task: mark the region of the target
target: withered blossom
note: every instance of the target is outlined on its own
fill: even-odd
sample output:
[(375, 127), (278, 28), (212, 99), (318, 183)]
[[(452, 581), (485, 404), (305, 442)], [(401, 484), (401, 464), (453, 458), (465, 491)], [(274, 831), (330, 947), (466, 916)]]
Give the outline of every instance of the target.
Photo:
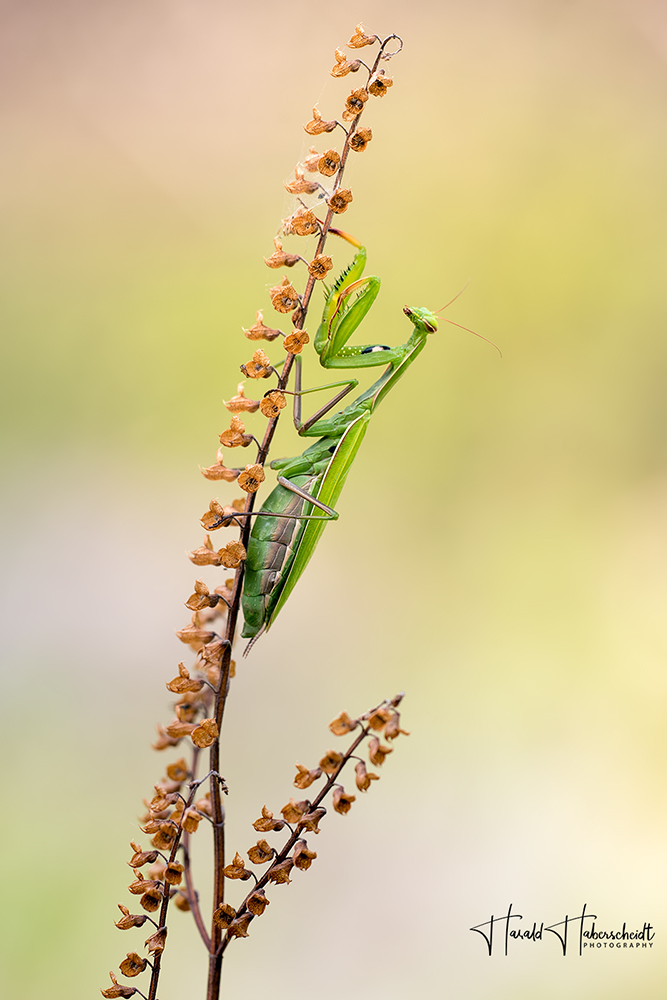
[(248, 926), (252, 918), (252, 913), (247, 912), (238, 917), (229, 925), (228, 931), (229, 937), (248, 937)]
[(116, 1000), (116, 998), (129, 998), (133, 996), (137, 993), (136, 989), (131, 987), (127, 987), (118, 983), (117, 979), (113, 972), (109, 973), (113, 985), (105, 990), (100, 990), (103, 997), (108, 998), (108, 1000)]
[(383, 97), (387, 92), (388, 88), (393, 85), (393, 79), (386, 77), (384, 69), (379, 69), (370, 81), (368, 89), (370, 94), (376, 97)]
[(382, 766), (387, 755), (393, 752), (393, 748), (388, 746), (381, 745), (378, 737), (372, 737), (368, 744), (369, 753), (369, 757), (372, 763), (377, 766)]
[(219, 735), (219, 730), (216, 721), (212, 717), (204, 720), (190, 733), (193, 744), (201, 749), (209, 748), (215, 742)]
[(337, 48), (335, 51), (335, 64), (331, 70), (330, 75), (336, 78), (345, 76), (351, 72), (357, 72), (361, 65), (361, 60), (348, 61), (344, 53)]
[(155, 862), (158, 856), (157, 851), (143, 851), (140, 845), (131, 840), (130, 845), (134, 852), (132, 858), (126, 863), (134, 869), (139, 868), (146, 864), (151, 864)]
[(259, 340), (272, 341), (283, 334), (280, 330), (270, 328), (265, 325), (263, 321), (263, 314), (262, 310), (257, 310), (256, 315), (256, 322), (252, 327), (247, 329), (243, 328), (242, 329), (247, 339), (255, 341)]
[(189, 901), (186, 895), (181, 891), (176, 894), (174, 901), (174, 905), (180, 910), (187, 913), (191, 909)]
[(161, 927), (144, 942), (150, 954), (161, 954), (165, 946), (167, 934), (167, 927)]
[[(193, 612), (204, 610), (206, 608), (215, 608), (221, 599), (221, 595), (216, 593), (212, 594), (204, 581), (197, 579), (195, 583), (195, 587), (194, 592), (184, 604)], [(220, 508), (223, 522), (227, 517), (235, 515), (237, 511), (232, 507)]]
[(303, 816), (300, 821), (300, 827), (306, 830), (316, 834), (320, 833), (318, 824), (326, 813), (326, 809), (322, 807), (318, 807)]
[(290, 801), (280, 810), (287, 823), (297, 823), (310, 808), (311, 804), (308, 800), (296, 801), (290, 797)]
[(336, 173), (340, 166), (341, 158), (338, 152), (334, 149), (329, 149), (323, 154), (318, 163), (318, 171), (325, 176), (332, 176)]
[(185, 758), (178, 758), (180, 759), (168, 765), (166, 769), (167, 776), (172, 780), (181, 784), (191, 776)]
[(344, 711), (330, 723), (328, 728), (334, 735), (339, 736), (345, 735), (354, 730), (359, 725), (358, 720), (352, 718)]
[(352, 193), (350, 189), (339, 189), (329, 198), (327, 203), (333, 212), (337, 214), (341, 214), (345, 212), (349, 204), (353, 199)]
[[(264, 261), (267, 266), (274, 269), (282, 266), (291, 267), (295, 265), (301, 259), (299, 255), (289, 254), (283, 251), (283, 246), (281, 241), (278, 237), (274, 237), (274, 252), (269, 258), (263, 257)], [(315, 182), (313, 190), (316, 190), (319, 185)]]
[(195, 693), (200, 691), (203, 686), (203, 681), (195, 678), (191, 678), (189, 672), (183, 663), (179, 663), (179, 676), (173, 679), (166, 684), (167, 689), (173, 693), (179, 694), (188, 692)]
[(289, 875), (294, 866), (293, 860), (289, 858), (281, 862), (272, 866), (266, 873), (268, 880), (275, 884), (289, 884), (291, 881)]
[(253, 355), (252, 360), (240, 366), (240, 368), (247, 377), (254, 378), (266, 378), (270, 376), (274, 370), (269, 358), (262, 349), (258, 349)]
[(307, 788), (323, 774), (320, 767), (310, 770), (306, 767), (297, 763), (297, 774), (293, 782), (295, 786), (301, 789)]
[(246, 902), (246, 906), (250, 913), (256, 916), (262, 915), (267, 906), (271, 903), (267, 898), (263, 889), (256, 889), (248, 898)]
[(220, 558), (217, 551), (214, 550), (210, 537), (205, 535), (204, 545), (194, 550), (189, 553), (189, 558), (195, 565), (200, 566), (210, 565), (217, 566), (221, 566)]
[[(246, 557), (246, 551), (243, 545), (240, 541), (235, 540), (230, 542), (224, 547), (218, 550), (219, 565), (231, 569), (236, 569)], [(253, 469), (262, 468), (255, 466), (247, 466), (245, 471), (241, 476), (248, 476), (248, 470)], [(249, 492), (248, 486), (241, 486)], [(240, 480), (239, 476), (239, 485), (241, 485)], [(214, 634), (210, 637), (213, 638)]]
[(312, 210), (300, 207), (294, 214), (282, 222), (284, 230), (288, 235), (292, 234), (302, 236), (308, 236), (320, 231), (320, 223)]
[(245, 868), (245, 863), (237, 851), (233, 860), (233, 861), (224, 868), (223, 873), (226, 878), (235, 879), (246, 880), (252, 876), (251, 872)]
[(193, 615), (193, 621), (183, 629), (176, 632), (177, 637), (184, 643), (192, 646), (196, 650), (203, 644), (210, 641), (215, 637), (216, 633), (205, 629), (201, 628), (197, 620), (197, 614)]
[(311, 135), (318, 135), (327, 132), (333, 131), (337, 125), (336, 121), (324, 121), (316, 105), (313, 109), (313, 118), (304, 126), (304, 130)]
[(161, 905), (163, 897), (162, 891), (159, 889), (151, 889), (142, 895), (139, 902), (144, 909), (149, 912), (154, 912), (158, 910)]
[(369, 726), (374, 730), (381, 731), (391, 717), (392, 711), (385, 705), (383, 705), (373, 711), (373, 712), (366, 716), (366, 720)]
[(356, 27), (353, 35), (347, 43), (347, 46), (351, 48), (360, 48), (372, 44), (377, 41), (379, 41), (379, 37), (376, 35), (369, 35), (364, 32), (363, 24), (359, 23)]
[(277, 311), (281, 313), (288, 313), (294, 310), (299, 303), (299, 296), (295, 289), (288, 278), (284, 275), (281, 285), (270, 288), (269, 293), (273, 307)]
[(263, 864), (274, 856), (274, 851), (266, 840), (262, 839), (257, 842), (256, 845), (250, 848), (247, 853), (250, 860), (253, 864)]
[(308, 270), (311, 276), (317, 280), (322, 280), (333, 267), (332, 259), (329, 255), (321, 254), (315, 257), (308, 265)]
[(224, 466), (222, 449), (218, 449), (216, 463), (206, 468), (200, 467), (200, 471), (205, 478), (210, 481), (221, 481), (232, 482), (239, 476), (240, 469), (230, 469)]
[(241, 419), (235, 412), (231, 418), (230, 427), (219, 435), (220, 442), (225, 448), (246, 447), (252, 442), (252, 436), (245, 434), (245, 427)]
[(257, 491), (262, 483), (265, 479), (263, 468), (259, 463), (252, 465), (247, 465), (245, 471), (239, 476), (238, 485), (245, 491), (249, 493), (253, 493)]
[(355, 766), (355, 771), (356, 775), (355, 780), (357, 787), (360, 791), (365, 792), (369, 789), (370, 785), (373, 780), (379, 780), (379, 776), (372, 772), (368, 772), (364, 760), (359, 760)]
[(178, 719), (174, 719), (166, 728), (167, 734), (177, 739), (179, 739), (190, 735), (192, 731), (196, 728), (196, 724), (183, 722)]
[(147, 891), (151, 889), (160, 888), (161, 883), (155, 880), (145, 878), (141, 873), (138, 873), (135, 881), (131, 883), (128, 887), (129, 892), (135, 895), (142, 895)]
[(176, 886), (180, 885), (183, 876), (184, 868), (183, 864), (175, 861), (171, 861), (165, 866), (164, 878), (169, 885)]
[(267, 392), (264, 396), (260, 403), (260, 409), (263, 415), (269, 418), (275, 418), (286, 405), (285, 395), (282, 391), (275, 389)]
[[(222, 527), (228, 527), (233, 524), (239, 526), (239, 521), (236, 516), (238, 512), (234, 506), (222, 506), (217, 499), (210, 500), (209, 510), (204, 513), (200, 520), (203, 527), (208, 531), (212, 531), (217, 530)], [(193, 610), (200, 610), (204, 607), (209, 606), (214, 607), (218, 602), (216, 598), (214, 601), (206, 601), (200, 607)]]
[(163, 823), (157, 833), (152, 837), (151, 842), (155, 847), (162, 851), (171, 849), (173, 843), (177, 836), (178, 830), (175, 824)]
[(365, 150), (368, 144), (372, 139), (372, 132), (371, 128), (360, 128), (355, 131), (350, 138), (349, 143), (350, 149), (357, 152), (361, 152)]
[(295, 331), (284, 339), (283, 345), (286, 351), (291, 354), (294, 355), (300, 354), (303, 348), (309, 341), (309, 336), (307, 332), (299, 329)]
[(184, 811), (182, 822), (182, 827), (185, 832), (190, 833), (194, 833), (197, 831), (199, 824), (203, 818), (199, 811), (199, 803), (197, 810), (191, 807)]
[(309, 147), (309, 155), (302, 161), (302, 165), (306, 172), (316, 172), (318, 169), (318, 165), (321, 154), (317, 152), (314, 146)]
[(194, 721), (201, 706), (197, 702), (192, 695), (189, 699), (187, 694), (181, 696), (175, 705), (176, 717), (182, 722), (190, 723)]
[(158, 739), (152, 744), (152, 748), (158, 751), (171, 747), (176, 746), (179, 742), (178, 738), (171, 737), (166, 731), (164, 727), (159, 724), (157, 725)]
[(136, 952), (128, 953), (126, 959), (120, 963), (119, 968), (122, 974), (129, 978), (135, 977), (144, 971), (147, 966), (147, 960), (140, 956)]
[(327, 774), (334, 774), (343, 760), (343, 754), (330, 749), (320, 761), (319, 764), (320, 768)]
[(360, 115), (363, 110), (365, 102), (368, 100), (368, 94), (364, 87), (356, 90), (352, 91), (346, 99), (346, 107), (342, 116), (345, 121), (353, 121)]
[(242, 382), (237, 384), (237, 395), (226, 401), (223, 398), (223, 404), (231, 413), (246, 412), (256, 412), (259, 406), (259, 401), (253, 400), (246, 397), (244, 391), (244, 383)]
[(252, 824), (255, 831), (260, 832), (280, 831), (284, 828), (285, 824), (282, 820), (277, 820), (273, 818), (273, 813), (264, 804), (261, 817)]
[(122, 916), (120, 920), (114, 923), (118, 929), (125, 930), (135, 927), (141, 927), (146, 920), (148, 919), (146, 915), (135, 915), (130, 913), (129, 909), (121, 904), (118, 904), (119, 909), (121, 910)]
[(224, 930), (229, 926), (236, 916), (236, 912), (234, 908), (228, 904), (223, 903), (213, 912), (213, 922), (220, 928)]
[(295, 176), (293, 180), (283, 182), (284, 186), (288, 193), (295, 195), (304, 194), (312, 194), (320, 188), (319, 182), (307, 180), (303, 171), (297, 165), (294, 172)]
[(292, 857), (295, 866), (300, 870), (306, 870), (311, 866), (312, 862), (317, 856), (316, 852), (309, 850), (307, 843), (303, 840), (298, 840), (294, 846)]
[(401, 728), (400, 727), (400, 715), (398, 712), (394, 712), (385, 727), (384, 734), (385, 738), (389, 740), (393, 740), (400, 734), (409, 735), (409, 732)]
[(341, 785), (335, 787), (332, 798), (334, 810), (341, 814), (346, 814), (350, 809), (352, 803), (356, 800), (355, 796), (345, 792)]

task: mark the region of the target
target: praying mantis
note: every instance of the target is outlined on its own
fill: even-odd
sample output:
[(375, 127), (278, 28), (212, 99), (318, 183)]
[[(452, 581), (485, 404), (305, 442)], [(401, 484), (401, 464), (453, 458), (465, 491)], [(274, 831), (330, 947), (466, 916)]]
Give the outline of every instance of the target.
[[(407, 342), (393, 348), (379, 343), (348, 347), (348, 341), (370, 309), (380, 289), (380, 279), (374, 276), (362, 277), (366, 261), (366, 249), (346, 234), (340, 233), (358, 248), (352, 262), (327, 293), (323, 314), (314, 343), (321, 365), (328, 369), (364, 369), (384, 365), (388, 366), (378, 380), (346, 407), (327, 417), (345, 395), (359, 385), (354, 377), (307, 390), (301, 389), (301, 362), (297, 359), (294, 396), (294, 424), (300, 436), (320, 438), (297, 457), (274, 460), (270, 466), (280, 473), (278, 483), (257, 513), (248, 544), (242, 604), (245, 623), (241, 636), (254, 639), (269, 628), (285, 604), (310, 559), (328, 522), (339, 518), (335, 506), (375, 409), (422, 351), (429, 335), (437, 330), (438, 318), (427, 308), (404, 307), (404, 313), (415, 326)], [(342, 390), (305, 422), (301, 422), (301, 397), (307, 393), (343, 386)]]

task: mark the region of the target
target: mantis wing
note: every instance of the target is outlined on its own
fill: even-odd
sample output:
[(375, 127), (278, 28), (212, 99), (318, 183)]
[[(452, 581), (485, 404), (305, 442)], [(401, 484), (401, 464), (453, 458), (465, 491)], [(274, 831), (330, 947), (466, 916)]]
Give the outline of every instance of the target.
[[(371, 415), (371, 411), (366, 411), (353, 421), (345, 431), (334, 453), (323, 477), (315, 497), (328, 507), (334, 507), (341, 493), (351, 466), (365, 434)], [(277, 599), (267, 615), (267, 627), (268, 629), (284, 605), (306, 567), (316, 547), (328, 520), (324, 517), (308, 521), (296, 549), (290, 565), (286, 567), (279, 586), (275, 591)], [(305, 504), (304, 513), (311, 513), (312, 505)]]

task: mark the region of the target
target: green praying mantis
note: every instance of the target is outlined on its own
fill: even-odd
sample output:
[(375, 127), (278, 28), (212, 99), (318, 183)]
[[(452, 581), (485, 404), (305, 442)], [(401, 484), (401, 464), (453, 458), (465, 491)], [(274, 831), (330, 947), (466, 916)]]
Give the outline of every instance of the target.
[[(359, 385), (354, 377), (307, 390), (301, 389), (301, 362), (297, 358), (294, 397), (294, 423), (300, 436), (320, 438), (297, 457), (274, 460), (270, 467), (279, 472), (278, 483), (257, 513), (248, 544), (242, 602), (244, 625), (242, 637), (254, 639), (269, 628), (285, 604), (310, 559), (328, 521), (338, 519), (335, 507), (375, 409), (422, 351), (429, 335), (437, 330), (438, 318), (426, 308), (404, 307), (404, 313), (415, 326), (407, 342), (393, 348), (379, 343), (348, 347), (348, 341), (370, 309), (380, 289), (380, 279), (374, 276), (362, 277), (366, 261), (366, 249), (346, 234), (340, 233), (358, 248), (352, 262), (327, 293), (322, 319), (313, 343), (322, 366), (328, 369), (364, 369), (384, 365), (388, 366), (378, 380), (346, 407), (328, 416), (344, 396)], [(304, 423), (301, 419), (301, 397), (307, 393), (343, 386), (339, 392)]]

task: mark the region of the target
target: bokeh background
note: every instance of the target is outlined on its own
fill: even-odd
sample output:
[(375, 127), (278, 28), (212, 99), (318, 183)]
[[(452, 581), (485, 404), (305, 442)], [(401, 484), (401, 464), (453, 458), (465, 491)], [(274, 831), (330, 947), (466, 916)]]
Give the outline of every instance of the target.
[[(237, 495), (202, 479), (196, 466), (211, 464), (248, 346), (239, 328), (251, 325), (277, 275), (262, 264), (281, 217), (293, 207), (281, 184), (310, 144), (302, 129), (316, 100), (325, 117), (336, 116), (351, 81), (328, 77), (334, 54), (362, 18), (369, 31), (401, 33), (406, 49), (389, 67), (395, 87), (365, 113), (375, 139), (346, 175), (355, 195), (344, 225), (365, 242), (384, 289), (366, 324), (367, 337), (393, 344), (406, 339), (405, 302), (438, 308), (473, 279), (447, 315), (498, 342), (504, 354), (446, 323), (376, 416), (317, 557), (278, 622), (239, 669), (227, 720), (224, 770), (231, 787), (229, 848), (244, 851), (257, 839), (250, 826), (265, 801), (275, 812), (289, 799), (295, 759), (313, 765), (333, 741), (325, 726), (343, 707), (353, 714), (402, 689), (407, 729), (378, 782), (347, 816), (326, 818), (311, 872), (272, 892), (268, 914), (228, 953), (226, 993), (297, 997), (616, 998), (664, 997), (666, 774), (664, 365), (665, 69), (667, 14), (659, 0), (473, 0), (236, 4), (206, 0), (7, 0), (2, 5), (3, 264), (3, 636), (1, 990), (8, 997), (90, 998), (143, 935), (113, 929), (117, 901), (126, 901), (128, 842), (139, 834), (135, 817), (168, 760), (147, 749), (157, 721), (171, 718), (165, 685), (185, 649), (174, 639), (195, 574), (185, 551), (202, 543), (198, 519), (212, 497)], [(511, 904), (531, 922), (552, 923), (588, 904), (604, 927), (655, 925), (654, 949), (559, 956), (555, 940), (488, 957), (471, 927)], [(175, 913), (160, 1000), (203, 996), (205, 962), (188, 917)], [(275, 455), (300, 451), (285, 425)], [(206, 864), (196, 857), (195, 874), (206, 898)]]

